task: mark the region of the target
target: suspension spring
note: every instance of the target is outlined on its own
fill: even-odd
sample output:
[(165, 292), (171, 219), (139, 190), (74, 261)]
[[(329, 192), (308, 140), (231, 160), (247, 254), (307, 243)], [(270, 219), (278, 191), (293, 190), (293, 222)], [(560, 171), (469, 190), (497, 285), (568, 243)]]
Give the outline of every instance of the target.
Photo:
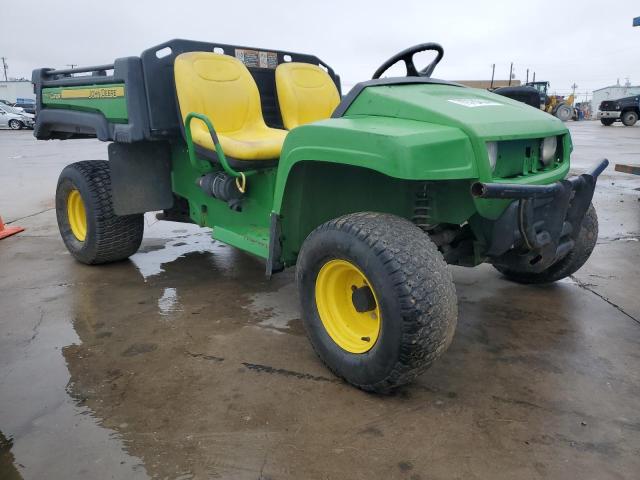
[(414, 207), (413, 211), (412, 222), (426, 232), (432, 230), (436, 225), (430, 223), (432, 206), (429, 195), (428, 186), (428, 182), (423, 182), (418, 189), (414, 201)]

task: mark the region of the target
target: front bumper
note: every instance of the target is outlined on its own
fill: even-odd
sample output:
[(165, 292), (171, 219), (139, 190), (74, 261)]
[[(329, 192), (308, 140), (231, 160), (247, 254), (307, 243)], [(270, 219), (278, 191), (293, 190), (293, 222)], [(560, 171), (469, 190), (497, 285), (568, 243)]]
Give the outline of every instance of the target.
[(598, 177), (610, 163), (604, 158), (592, 172), (563, 180), (547, 185), (528, 185), (478, 182), (472, 185), (471, 192), (475, 197), (514, 200), (497, 220), (487, 225), (491, 239), (489, 247), (486, 253), (491, 263), (507, 266), (512, 269), (539, 272), (544, 270), (565, 256), (573, 249), (584, 217), (590, 205)]
[(616, 119), (620, 118), (622, 112), (618, 111), (599, 111), (597, 115), (598, 119), (605, 118), (609, 118)]

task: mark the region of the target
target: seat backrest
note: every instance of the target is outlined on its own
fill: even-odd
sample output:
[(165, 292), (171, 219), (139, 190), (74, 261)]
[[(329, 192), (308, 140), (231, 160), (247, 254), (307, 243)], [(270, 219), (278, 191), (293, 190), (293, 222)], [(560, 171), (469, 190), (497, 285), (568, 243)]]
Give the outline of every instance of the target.
[[(231, 56), (207, 52), (191, 52), (178, 55), (175, 60), (174, 67), (176, 90), (180, 111), (183, 121), (190, 112), (202, 113), (209, 117), (218, 133), (232, 132), (242, 130), (258, 123), (265, 124), (262, 114), (259, 91), (253, 77), (242, 62)], [(201, 121), (194, 120), (194, 126)]]
[(291, 62), (278, 65), (275, 73), (278, 98), (280, 110), (285, 128), (290, 130), (298, 126), (330, 117), (340, 101), (340, 96), (335, 83), (328, 73), (319, 66), (306, 63)]

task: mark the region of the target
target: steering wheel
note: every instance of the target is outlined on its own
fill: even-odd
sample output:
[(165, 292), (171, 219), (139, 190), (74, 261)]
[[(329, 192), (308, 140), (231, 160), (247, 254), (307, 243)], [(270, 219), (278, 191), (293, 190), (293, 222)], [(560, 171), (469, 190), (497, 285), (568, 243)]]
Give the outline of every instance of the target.
[[(407, 72), (407, 77), (430, 77), (438, 63), (440, 62), (444, 54), (444, 49), (439, 43), (429, 42), (410, 47), (396, 54), (383, 63), (374, 73), (372, 79), (377, 79), (393, 65), (400, 61), (404, 61)], [(433, 50), (437, 52), (436, 58), (426, 67), (418, 72), (413, 61), (413, 57), (418, 52)]]

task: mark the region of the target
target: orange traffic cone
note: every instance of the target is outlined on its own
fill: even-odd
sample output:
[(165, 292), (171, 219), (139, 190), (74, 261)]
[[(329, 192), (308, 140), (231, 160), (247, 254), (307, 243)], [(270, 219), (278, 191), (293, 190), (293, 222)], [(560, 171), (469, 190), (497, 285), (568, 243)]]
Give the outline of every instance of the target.
[(1, 216), (0, 219), (0, 240), (7, 237), (18, 233), (25, 230), (23, 227), (11, 226), (5, 226), (4, 222), (3, 221)]

